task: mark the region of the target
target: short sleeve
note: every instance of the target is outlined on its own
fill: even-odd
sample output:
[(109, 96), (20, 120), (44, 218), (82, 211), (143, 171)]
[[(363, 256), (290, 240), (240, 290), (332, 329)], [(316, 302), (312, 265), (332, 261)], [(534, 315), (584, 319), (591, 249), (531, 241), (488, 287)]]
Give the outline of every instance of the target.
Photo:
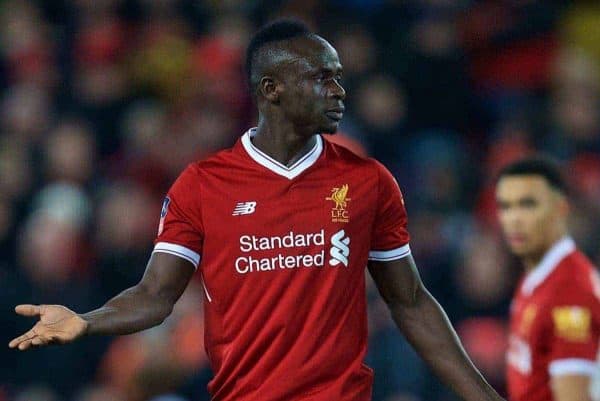
[(556, 295), (557, 300), (549, 309), (546, 316), (549, 335), (549, 374), (555, 376), (571, 374), (586, 375), (592, 376), (597, 369), (596, 360), (598, 349), (598, 343), (600, 339), (600, 322), (598, 318), (598, 312), (600, 307), (598, 299), (586, 289), (571, 288)]
[(405, 209), (403, 197), (397, 182), (390, 172), (382, 165), (376, 161), (378, 178), (378, 186), (377, 209), (372, 233), (369, 256), (369, 260), (378, 261), (389, 261), (403, 258), (410, 255), (409, 238), (409, 234), (407, 228), (407, 214)]
[(204, 233), (201, 216), (200, 179), (195, 165), (190, 165), (184, 170), (171, 187), (166, 196), (161, 210), (157, 237), (155, 241), (154, 252), (168, 253), (190, 261), (197, 269), (201, 258)]

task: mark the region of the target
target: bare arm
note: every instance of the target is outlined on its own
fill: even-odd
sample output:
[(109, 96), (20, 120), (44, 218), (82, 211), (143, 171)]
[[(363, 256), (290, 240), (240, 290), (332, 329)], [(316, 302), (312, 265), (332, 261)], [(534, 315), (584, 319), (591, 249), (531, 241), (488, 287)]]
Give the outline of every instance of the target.
[(179, 257), (164, 253), (154, 253), (151, 257), (143, 277), (139, 283), (117, 295), (100, 308), (80, 315), (60, 305), (18, 305), (15, 312), (27, 316), (39, 316), (40, 319), (32, 329), (8, 343), (10, 347), (25, 350), (32, 346), (39, 346), (54, 343), (62, 344), (73, 341), (86, 334), (95, 334), (116, 335), (134, 333), (160, 324), (170, 313), (192, 277), (195, 267), (189, 262)]
[(551, 377), (551, 387), (553, 395), (553, 399), (556, 401), (591, 401), (590, 388), (590, 377), (585, 375), (566, 375)]
[(179, 257), (164, 253), (154, 253), (151, 257), (146, 270), (141, 280), (137, 285), (122, 292), (107, 302), (102, 308), (80, 315), (89, 325), (86, 333), (111, 335), (120, 334), (128, 334), (146, 329), (162, 323), (170, 314), (174, 306), (189, 282), (194, 272), (194, 266), (189, 262)]
[(497, 401), (502, 399), (485, 380), (468, 357), (442, 308), (423, 285), (411, 256), (397, 260), (385, 262), (369, 262), (369, 271), (389, 308), (393, 319), (400, 330), (415, 349), (440, 379), (465, 401)]

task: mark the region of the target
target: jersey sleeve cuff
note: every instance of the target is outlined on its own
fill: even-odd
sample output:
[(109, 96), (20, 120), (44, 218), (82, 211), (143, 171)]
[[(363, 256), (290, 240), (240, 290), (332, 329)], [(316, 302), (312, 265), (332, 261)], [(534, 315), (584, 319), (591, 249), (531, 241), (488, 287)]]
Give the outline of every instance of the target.
[(595, 361), (585, 359), (573, 358), (566, 359), (560, 359), (549, 362), (548, 371), (551, 376), (572, 375), (582, 375), (591, 376), (597, 373), (598, 367)]
[(160, 253), (166, 253), (174, 255), (184, 259), (188, 261), (193, 264), (195, 269), (197, 269), (201, 258), (198, 253), (186, 247), (179, 245), (171, 243), (165, 242), (157, 242), (153, 250), (153, 253), (159, 252)]
[(400, 247), (391, 250), (383, 251), (370, 251), (368, 259), (372, 261), (390, 261), (394, 260), (401, 259), (410, 255), (411, 251), (408, 243)]

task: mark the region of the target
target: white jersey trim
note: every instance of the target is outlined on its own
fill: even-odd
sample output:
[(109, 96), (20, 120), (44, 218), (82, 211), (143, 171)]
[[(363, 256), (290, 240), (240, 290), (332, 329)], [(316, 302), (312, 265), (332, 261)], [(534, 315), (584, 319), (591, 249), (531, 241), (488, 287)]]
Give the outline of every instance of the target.
[(211, 302), (212, 302), (212, 298), (209, 293), (205, 283), (204, 275), (201, 272), (201, 276), (203, 288), (208, 301)]
[(597, 373), (598, 367), (597, 363), (594, 361), (584, 359), (572, 358), (562, 359), (551, 361), (548, 368), (550, 376), (573, 375), (582, 375), (591, 376)]
[(195, 269), (197, 269), (201, 258), (199, 254), (190, 249), (183, 246), (171, 243), (165, 242), (158, 242), (155, 246), (153, 252), (166, 253), (174, 255), (184, 259), (188, 261), (193, 264)]
[(273, 172), (291, 180), (299, 175), (314, 164), (320, 156), (323, 150), (323, 140), (320, 135), (316, 135), (316, 142), (315, 146), (291, 166), (287, 166), (275, 160), (254, 146), (251, 139), (256, 133), (256, 128), (252, 128), (242, 135), (241, 141), (244, 148), (248, 154), (254, 161)]
[(553, 245), (546, 253), (540, 262), (526, 277), (521, 288), (525, 295), (531, 295), (536, 288), (549, 276), (564, 258), (573, 252), (576, 248), (574, 241), (571, 237), (565, 236)]
[(398, 248), (386, 251), (369, 251), (369, 260), (376, 261), (388, 261), (400, 259), (409, 256), (411, 252), (409, 244), (404, 245)]

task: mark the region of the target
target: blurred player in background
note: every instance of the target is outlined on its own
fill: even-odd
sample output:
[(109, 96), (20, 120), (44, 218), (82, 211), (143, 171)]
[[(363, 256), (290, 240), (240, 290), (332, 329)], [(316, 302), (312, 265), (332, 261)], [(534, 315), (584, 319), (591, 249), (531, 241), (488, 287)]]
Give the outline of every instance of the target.
[(590, 393), (592, 401), (600, 401), (600, 354), (597, 359), (596, 368), (596, 372), (592, 375), (591, 380), (590, 389)]
[(510, 340), (508, 355), (508, 388), (511, 401), (590, 401), (590, 378), (596, 370), (596, 360), (600, 330), (600, 284), (594, 266), (577, 248), (568, 232), (567, 221), (569, 210), (566, 185), (557, 165), (543, 158), (532, 158), (519, 161), (504, 168), (500, 173), (496, 189), (497, 204), (500, 222), (510, 249), (520, 260), (526, 271), (514, 296), (511, 308)]
[(80, 315), (58, 305), (19, 305), (16, 312), (41, 319), (30, 331), (12, 341), (9, 346), (23, 350), (52, 343), (67, 343), (87, 334), (127, 334), (160, 324), (169, 314), (198, 266), (205, 288), (206, 348), (215, 376), (208, 387), (214, 401), (240, 401), (303, 400), (310, 401), (370, 401), (373, 372), (363, 363), (367, 345), (366, 297), (364, 267), (368, 267), (399, 328), (435, 372), (466, 401), (501, 401), (469, 360), (441, 307), (423, 286), (410, 252), (406, 213), (399, 187), (390, 173), (375, 160), (362, 158), (328, 141), (319, 134), (335, 132), (344, 112), (345, 92), (340, 82), (343, 70), (334, 47), (298, 22), (278, 21), (258, 32), (249, 45), (247, 56), (249, 82), (259, 110), (258, 127), (247, 131), (234, 147), (201, 162), (191, 164), (175, 182), (164, 201), (155, 248), (141, 282), (112, 299), (100, 309)]

